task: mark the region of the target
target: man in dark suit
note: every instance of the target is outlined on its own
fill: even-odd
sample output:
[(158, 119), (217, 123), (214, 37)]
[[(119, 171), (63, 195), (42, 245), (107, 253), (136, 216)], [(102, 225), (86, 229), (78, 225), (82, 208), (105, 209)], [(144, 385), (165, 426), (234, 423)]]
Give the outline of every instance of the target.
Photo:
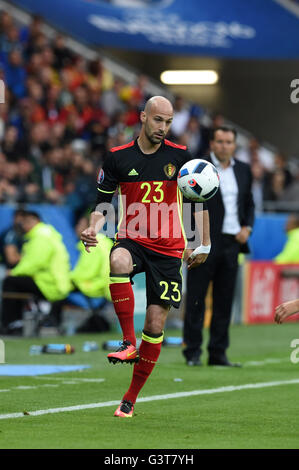
[(213, 311), (210, 329), (210, 340), (208, 346), (209, 358), (208, 365), (236, 366), (241, 364), (231, 364), (226, 355), (226, 351), (229, 345), (229, 328), (235, 284), (238, 267), (238, 256), (240, 252), (249, 253), (247, 241), (251, 232), (254, 220), (254, 206), (251, 189), (252, 179), (250, 166), (233, 158), (236, 147), (236, 130), (226, 127), (216, 127), (211, 134), (210, 146), (211, 154), (205, 158), (216, 166), (220, 179), (220, 188), (214, 197), (207, 201), (210, 221), (211, 250), (206, 262), (195, 269), (188, 271), (186, 307), (184, 323), (184, 340), (185, 348), (183, 352), (188, 365), (201, 365), (200, 359), (205, 307), (205, 299), (210, 281), (213, 281)]

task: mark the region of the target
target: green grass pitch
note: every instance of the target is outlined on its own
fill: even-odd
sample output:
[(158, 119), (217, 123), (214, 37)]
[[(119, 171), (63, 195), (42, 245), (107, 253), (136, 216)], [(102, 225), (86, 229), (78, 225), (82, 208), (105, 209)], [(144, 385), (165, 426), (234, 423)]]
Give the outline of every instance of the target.
[[(136, 402), (135, 415), (131, 420), (112, 417), (117, 405), (89, 407), (85, 405), (120, 401), (131, 380), (132, 365), (110, 365), (106, 358), (107, 352), (102, 350), (86, 353), (81, 350), (85, 340), (96, 340), (100, 345), (108, 339), (118, 339), (120, 333), (113, 333), (39, 339), (5, 339), (7, 364), (89, 364), (92, 368), (81, 371), (34, 377), (0, 377), (0, 416), (13, 413), (22, 413), (21, 417), (0, 419), (0, 449), (246, 449), (298, 448), (299, 436), (298, 418), (299, 414), (299, 363), (292, 363), (290, 357), (293, 350), (290, 345), (292, 340), (299, 338), (299, 324), (294, 324), (274, 325), (232, 326), (229, 359), (243, 362), (243, 368), (219, 368), (206, 366), (207, 354), (203, 353), (203, 367), (186, 367), (179, 347), (163, 347), (159, 362), (140, 394), (140, 398), (155, 396), (155, 400)], [(73, 355), (51, 355), (29, 356), (30, 344), (42, 344), (46, 342), (69, 342), (77, 348)], [(35, 415), (29, 415), (34, 411), (77, 406), (82, 404), (82, 409)], [(195, 391), (205, 391), (201, 394), (175, 397), (171, 395)], [(166, 331), (166, 336), (180, 335), (180, 331)], [(265, 384), (251, 389), (248, 384)], [(208, 331), (205, 331), (205, 347), (208, 340)], [(265, 386), (274, 381), (276, 386)], [(245, 386), (238, 390), (236, 386)], [(171, 394), (169, 398), (162, 397)]]

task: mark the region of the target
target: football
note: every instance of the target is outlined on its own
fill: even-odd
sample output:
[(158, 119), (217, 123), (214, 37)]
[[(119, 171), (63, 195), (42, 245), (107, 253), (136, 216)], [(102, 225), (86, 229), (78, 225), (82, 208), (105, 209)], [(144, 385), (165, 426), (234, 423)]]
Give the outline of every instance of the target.
[(179, 189), (186, 198), (195, 202), (204, 202), (213, 197), (216, 193), (219, 187), (220, 182), (218, 173), (214, 165), (203, 159), (193, 159), (184, 164), (179, 171), (177, 179)]

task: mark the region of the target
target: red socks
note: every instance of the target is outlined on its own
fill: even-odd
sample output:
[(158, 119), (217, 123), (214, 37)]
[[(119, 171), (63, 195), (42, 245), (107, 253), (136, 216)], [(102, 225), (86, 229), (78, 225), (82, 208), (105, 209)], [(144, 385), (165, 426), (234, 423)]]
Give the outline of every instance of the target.
[(130, 387), (126, 394), (124, 395), (123, 400), (130, 400), (134, 404), (141, 389), (150, 375), (158, 359), (160, 354), (163, 337), (163, 333), (157, 335), (153, 335), (149, 333), (142, 332), (142, 341), (140, 345), (139, 352), (139, 361), (134, 367), (133, 375)]
[(131, 342), (136, 347), (136, 339), (134, 327), (134, 295), (129, 276), (128, 274), (121, 274), (116, 275), (110, 274), (110, 284), (109, 286), (112, 300), (123, 334), (123, 340), (127, 340)]

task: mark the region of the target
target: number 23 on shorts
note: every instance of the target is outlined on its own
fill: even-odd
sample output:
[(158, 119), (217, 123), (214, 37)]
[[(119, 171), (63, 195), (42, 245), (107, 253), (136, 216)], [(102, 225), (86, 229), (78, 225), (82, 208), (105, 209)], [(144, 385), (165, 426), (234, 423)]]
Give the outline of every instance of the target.
[[(173, 281), (169, 283), (165, 281), (160, 281), (160, 286), (164, 289), (163, 292), (160, 297), (163, 300), (169, 301), (170, 299), (174, 301), (175, 302), (179, 302), (181, 299), (181, 293), (178, 287), (178, 283)], [(169, 293), (172, 292), (171, 294)]]

